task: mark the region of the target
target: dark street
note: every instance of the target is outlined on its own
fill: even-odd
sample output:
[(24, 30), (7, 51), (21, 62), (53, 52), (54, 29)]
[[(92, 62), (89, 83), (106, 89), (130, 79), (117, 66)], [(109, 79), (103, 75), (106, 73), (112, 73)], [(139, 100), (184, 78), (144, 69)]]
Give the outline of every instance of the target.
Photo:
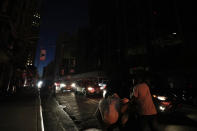
[(168, 0), (162, 1), (152, 0), (57, 0), (0, 0), (0, 118), (0, 130), (5, 131), (108, 131), (124, 131), (128, 130), (139, 131), (197, 131), (197, 76), (197, 63), (194, 61), (197, 59), (196, 30), (196, 8), (195, 3), (190, 1)]
[[(81, 130), (94, 129), (101, 130), (101, 128), (96, 119), (94, 114), (96, 110), (98, 103), (98, 101), (102, 98), (88, 98), (84, 96), (80, 95), (76, 95), (72, 92), (67, 92), (62, 94), (57, 94), (57, 98), (56, 99), (58, 104), (53, 107), (50, 106), (52, 102), (49, 101), (55, 101), (55, 99), (53, 98), (49, 98), (46, 105), (44, 107), (47, 111), (43, 114), (45, 114), (47, 119), (46, 118), (47, 123), (45, 126), (50, 126), (46, 127), (46, 131), (55, 131), (53, 126), (52, 128), (51, 126), (54, 124), (48, 124), (49, 123), (55, 123), (58, 121), (53, 118), (48, 116), (53, 108), (58, 108), (55, 106), (57, 106), (65, 111), (69, 116), (72, 120), (76, 126), (78, 130), (83, 131)], [(158, 128), (157, 126), (158, 131), (195, 131), (197, 128), (197, 109), (193, 107), (185, 105), (179, 109), (176, 113), (170, 114), (159, 114), (157, 118), (158, 122)], [(118, 128), (113, 129), (118, 131)], [(63, 127), (66, 128), (68, 127)]]

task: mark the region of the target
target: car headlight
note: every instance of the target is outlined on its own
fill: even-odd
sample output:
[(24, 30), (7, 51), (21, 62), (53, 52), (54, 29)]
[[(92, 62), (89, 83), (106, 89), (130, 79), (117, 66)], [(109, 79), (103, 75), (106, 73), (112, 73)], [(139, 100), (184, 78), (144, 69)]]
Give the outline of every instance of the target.
[(162, 112), (163, 111), (166, 109), (164, 106), (159, 106), (159, 108)]
[(100, 87), (105, 86), (107, 85), (103, 83), (99, 83), (98, 86), (102, 86)]
[(72, 83), (71, 85), (72, 87), (76, 87), (76, 83)]
[(155, 98), (157, 98), (157, 96), (155, 95), (152, 96)]
[(92, 87), (89, 87), (87, 88), (90, 93), (94, 93), (95, 91), (96, 90)]
[(90, 87), (86, 88), (90, 91), (94, 90), (94, 88)]
[(65, 87), (67, 85), (63, 83), (61, 83), (60, 86), (60, 88)]
[(161, 101), (164, 101), (168, 98), (164, 96), (158, 96), (154, 94), (153, 96), (152, 94), (153, 98), (155, 98)]
[(105, 89), (105, 86), (101, 86), (100, 89), (101, 90)]
[(168, 97), (162, 96), (157, 96), (157, 99), (163, 101), (165, 101), (167, 98)]

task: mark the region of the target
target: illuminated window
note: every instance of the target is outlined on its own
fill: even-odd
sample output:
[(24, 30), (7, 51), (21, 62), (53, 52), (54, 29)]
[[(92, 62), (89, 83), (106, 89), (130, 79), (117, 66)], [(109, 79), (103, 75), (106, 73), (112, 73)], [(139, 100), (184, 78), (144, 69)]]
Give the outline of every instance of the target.
[(40, 14), (37, 13), (32, 16), (35, 18), (40, 18)]

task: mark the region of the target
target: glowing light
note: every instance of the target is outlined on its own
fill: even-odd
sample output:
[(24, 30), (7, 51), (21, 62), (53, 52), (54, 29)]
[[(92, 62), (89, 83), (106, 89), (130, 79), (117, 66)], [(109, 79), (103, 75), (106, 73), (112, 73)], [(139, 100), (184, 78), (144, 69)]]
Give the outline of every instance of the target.
[(92, 87), (88, 87), (89, 92), (90, 91), (94, 89)]
[(105, 89), (103, 92), (103, 96), (104, 98), (107, 92)]
[(89, 87), (87, 88), (90, 93), (94, 93), (95, 89), (91, 87)]
[(162, 111), (166, 110), (165, 109), (165, 107), (163, 106), (159, 106), (159, 109)]
[(100, 87), (100, 90), (106, 89), (104, 88), (107, 86), (104, 86)]
[(154, 95), (152, 96), (155, 98), (158, 96)]
[(160, 103), (163, 105), (168, 106), (172, 103), (168, 102), (164, 102), (166, 101)]
[(60, 86), (60, 88), (65, 87), (67, 85), (63, 83), (61, 83)]
[(41, 89), (41, 87), (43, 83), (43, 81), (39, 81), (37, 85), (39, 89), (40, 87)]
[(157, 96), (158, 99), (162, 101), (165, 101), (167, 98), (168, 97), (162, 96)]
[(76, 87), (76, 83), (72, 83), (71, 85), (72, 87)]

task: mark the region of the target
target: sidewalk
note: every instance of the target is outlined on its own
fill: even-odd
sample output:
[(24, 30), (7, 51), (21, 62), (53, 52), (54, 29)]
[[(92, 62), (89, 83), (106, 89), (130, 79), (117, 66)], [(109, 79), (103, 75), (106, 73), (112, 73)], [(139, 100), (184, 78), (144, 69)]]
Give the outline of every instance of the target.
[(58, 103), (55, 98), (51, 96), (51, 97), (48, 98), (44, 100), (42, 100), (43, 112), (44, 121), (44, 125), (45, 131), (78, 131), (78, 129), (71, 118), (69, 116)]
[(39, 111), (41, 111), (39, 95), (31, 94), (31, 92), (24, 92), (22, 93), (15, 95), (17, 96), (8, 97), (0, 101), (0, 129), (3, 131), (44, 131), (42, 128), (42, 113)]

